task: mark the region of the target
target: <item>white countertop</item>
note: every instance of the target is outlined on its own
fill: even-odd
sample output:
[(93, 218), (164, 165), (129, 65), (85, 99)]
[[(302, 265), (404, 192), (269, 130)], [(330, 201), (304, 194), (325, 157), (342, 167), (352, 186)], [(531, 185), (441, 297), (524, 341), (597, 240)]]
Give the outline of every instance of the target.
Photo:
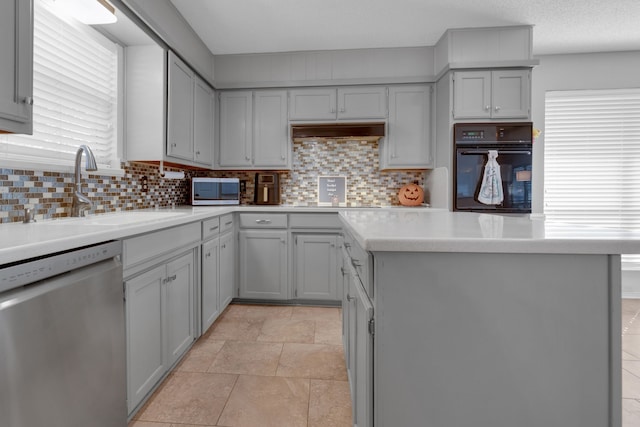
[(533, 253), (617, 254), (627, 254), (640, 253), (640, 233), (614, 229), (599, 229), (570, 224), (553, 223), (542, 219), (531, 219), (527, 216), (512, 216), (459, 212), (450, 212), (442, 210), (389, 210), (384, 209), (367, 211), (341, 211), (340, 217), (345, 227), (365, 250), (372, 251), (431, 252)]
[(327, 207), (263, 206), (194, 207), (187, 206), (171, 209), (130, 211), (91, 216), (86, 218), (68, 218), (56, 220), (46, 220), (28, 224), (12, 223), (0, 225), (0, 265), (111, 240), (122, 239), (233, 212), (248, 212), (319, 213), (340, 212), (341, 221), (364, 249), (373, 251), (493, 252), (568, 253), (640, 253), (640, 234), (614, 230), (598, 230), (575, 226), (562, 225), (521, 217), (452, 212), (430, 209), (397, 207), (362, 209), (350, 209)]

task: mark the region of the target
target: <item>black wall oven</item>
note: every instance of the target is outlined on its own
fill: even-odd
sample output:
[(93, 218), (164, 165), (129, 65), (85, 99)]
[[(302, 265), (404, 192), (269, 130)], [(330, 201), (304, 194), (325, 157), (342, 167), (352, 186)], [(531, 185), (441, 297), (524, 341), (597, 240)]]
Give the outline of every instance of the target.
[[(531, 213), (532, 138), (532, 122), (523, 123), (455, 123), (454, 128), (454, 140), (455, 154), (453, 165), (454, 211), (509, 213)], [(487, 204), (480, 202), (478, 197), (483, 181), (484, 172), (490, 150), (496, 150), (503, 192), (502, 202), (495, 204)]]

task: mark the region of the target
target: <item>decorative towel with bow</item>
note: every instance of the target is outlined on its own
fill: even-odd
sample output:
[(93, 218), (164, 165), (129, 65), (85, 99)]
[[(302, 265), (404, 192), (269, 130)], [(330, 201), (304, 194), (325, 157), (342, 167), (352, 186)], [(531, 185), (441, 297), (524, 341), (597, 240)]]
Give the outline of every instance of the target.
[(485, 166), (482, 181), (478, 198), (478, 202), (488, 205), (497, 205), (502, 203), (504, 197), (499, 163), (497, 163), (498, 151), (496, 150), (489, 150), (487, 162)]

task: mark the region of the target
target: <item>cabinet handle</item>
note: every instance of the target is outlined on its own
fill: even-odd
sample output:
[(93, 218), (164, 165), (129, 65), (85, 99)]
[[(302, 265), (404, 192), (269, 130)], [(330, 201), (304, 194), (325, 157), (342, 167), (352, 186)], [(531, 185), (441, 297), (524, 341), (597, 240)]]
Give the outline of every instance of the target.
[(494, 110), (497, 112), (502, 108), (499, 106), (495, 106)]
[(245, 156), (245, 160), (248, 161), (250, 161), (250, 157), (249, 156)]
[(281, 155), (281, 160), (285, 160), (286, 159), (285, 155)]
[(348, 294), (346, 296), (347, 301), (352, 301), (356, 299), (356, 298)]
[(177, 276), (178, 275), (175, 275), (171, 276), (167, 278), (167, 282), (170, 282), (176, 280)]
[(233, 221), (229, 221), (225, 223), (225, 226), (231, 225)]
[(283, 244), (287, 244), (286, 243), (285, 239), (281, 239), (281, 243)]
[(24, 97), (21, 102), (27, 105), (33, 105), (34, 101), (33, 98), (28, 96), (29, 97)]
[(211, 257), (211, 252), (209, 252), (205, 254), (205, 257)]
[(345, 269), (344, 268), (344, 267), (339, 268), (341, 269), (341, 273), (344, 277), (347, 273)]
[(351, 244), (350, 243), (346, 243), (345, 241), (344, 245), (346, 249), (347, 247), (347, 249), (351, 247)]
[(209, 228), (209, 230), (210, 232), (215, 230), (218, 229), (218, 226), (216, 226)]
[(271, 224), (271, 220), (267, 219), (257, 219), (255, 222), (258, 224)]
[(226, 248), (226, 244), (223, 244), (222, 247), (224, 250)]
[(336, 109), (335, 108), (331, 108), (330, 111), (331, 113), (335, 113), (336, 111)]
[(173, 147), (177, 147), (177, 143), (172, 143), (171, 146)]
[(485, 111), (489, 111), (490, 109), (490, 105), (485, 105)]
[(196, 154), (198, 157), (200, 155), (200, 151), (196, 151), (195, 155)]
[(362, 267), (362, 265), (358, 259), (351, 258), (352, 264), (355, 267)]

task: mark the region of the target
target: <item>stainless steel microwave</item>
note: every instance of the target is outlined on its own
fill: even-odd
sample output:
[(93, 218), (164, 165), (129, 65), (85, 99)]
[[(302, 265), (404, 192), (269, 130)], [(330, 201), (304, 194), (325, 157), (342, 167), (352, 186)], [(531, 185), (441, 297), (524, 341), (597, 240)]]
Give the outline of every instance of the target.
[(239, 178), (211, 178), (201, 177), (191, 179), (191, 204), (196, 206), (227, 205), (238, 205), (240, 202), (240, 185)]

